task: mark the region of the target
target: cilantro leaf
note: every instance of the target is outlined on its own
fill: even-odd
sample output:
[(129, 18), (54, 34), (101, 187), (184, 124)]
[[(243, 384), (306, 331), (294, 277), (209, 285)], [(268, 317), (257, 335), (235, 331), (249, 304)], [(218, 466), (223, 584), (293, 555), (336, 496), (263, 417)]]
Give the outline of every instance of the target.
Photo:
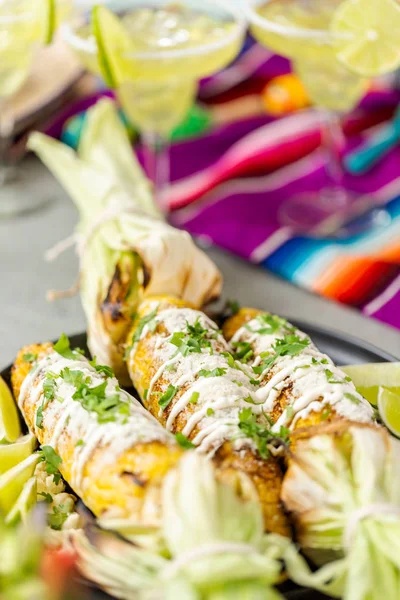
[(187, 450), (190, 449), (195, 448), (195, 445), (185, 436), (181, 433), (180, 432), (175, 435), (176, 440), (181, 447)]
[(239, 428), (245, 436), (253, 440), (262, 459), (269, 459), (270, 453), (267, 446), (274, 440), (278, 440), (284, 444), (289, 444), (289, 430), (281, 426), (279, 433), (272, 432), (268, 426), (259, 423), (255, 414), (253, 414), (251, 407), (240, 410), (239, 415)]
[(288, 334), (281, 338), (277, 339), (272, 348), (273, 352), (272, 354), (262, 354), (261, 357), (265, 359), (258, 366), (253, 368), (254, 373), (258, 374), (262, 374), (273, 365), (280, 356), (297, 356), (310, 345), (310, 341), (307, 337), (303, 339), (296, 335), (292, 334)]
[(40, 452), (40, 461), (45, 462), (46, 472), (53, 475), (54, 483), (58, 484), (61, 479), (61, 474), (59, 471), (59, 467), (62, 462), (62, 460), (52, 447), (48, 445), (42, 445)]
[(36, 361), (38, 357), (36, 354), (31, 353), (27, 353), (22, 356), (24, 362), (32, 363)]
[(42, 492), (38, 494), (38, 495), (43, 497), (44, 501), (49, 504), (51, 504), (53, 501), (53, 497), (48, 493)]
[(206, 415), (210, 417), (211, 416), (215, 414), (215, 412), (213, 408), (209, 407), (207, 410)]
[(73, 360), (77, 358), (76, 351), (73, 351), (70, 346), (70, 341), (68, 337), (63, 333), (58, 341), (54, 346), (54, 350), (59, 354), (65, 358)]
[(48, 517), (48, 523), (51, 528), (55, 530), (60, 531), (63, 525), (67, 519), (70, 513), (65, 509), (64, 505), (60, 504), (58, 507), (56, 506), (53, 507), (53, 511)]
[(237, 300), (229, 299), (227, 302), (227, 307), (229, 310), (232, 316), (235, 316), (240, 310), (240, 305), (238, 301)]
[(193, 393), (188, 403), (195, 404), (197, 403), (200, 396), (200, 393), (198, 392), (193, 392)]
[(214, 377), (220, 377), (225, 375), (228, 369), (224, 368), (217, 368), (213, 370), (207, 370), (203, 369), (199, 371), (198, 375), (201, 377), (209, 378)]
[(243, 342), (236, 342), (232, 343), (232, 347), (236, 349), (234, 356), (234, 358), (241, 361), (247, 363), (254, 355), (253, 350), (249, 342)]
[(179, 388), (172, 385), (169, 385), (166, 391), (161, 397), (158, 403), (162, 410), (165, 410), (172, 401), (178, 391)]
[(344, 396), (348, 399), (355, 404), (359, 405), (361, 402), (361, 401), (358, 397), (353, 394), (349, 393), (345, 393)]

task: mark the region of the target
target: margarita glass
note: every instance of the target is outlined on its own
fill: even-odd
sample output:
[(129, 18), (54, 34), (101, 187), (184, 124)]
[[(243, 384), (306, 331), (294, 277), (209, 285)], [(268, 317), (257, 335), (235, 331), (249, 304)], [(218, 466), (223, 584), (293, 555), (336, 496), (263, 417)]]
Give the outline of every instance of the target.
[[(355, 194), (344, 188), (343, 181), (342, 153), (344, 146), (344, 139), (339, 117), (354, 108), (366, 93), (370, 78), (365, 69), (351, 68), (341, 58), (340, 49), (353, 41), (354, 34), (351, 27), (335, 28), (332, 25), (345, 0), (251, 0), (248, 12), (253, 34), (260, 43), (291, 59), (294, 70), (300, 77), (313, 103), (321, 111), (322, 134), (323, 144), (327, 154), (327, 171), (330, 183), (317, 193), (302, 194), (292, 198), (282, 205), (279, 216), (282, 223), (298, 231), (309, 231), (316, 227), (325, 223), (333, 225), (332, 229), (345, 220), (348, 210), (356, 199)], [(357, 58), (351, 57), (351, 61), (365, 63), (365, 49), (369, 35), (374, 43), (383, 32), (371, 26), (362, 40)], [(385, 211), (379, 210), (371, 214), (368, 220), (355, 222), (353, 230), (364, 228), (376, 223), (387, 224), (389, 217)], [(394, 70), (396, 64), (392, 62), (384, 71)], [(348, 232), (342, 228), (339, 235)]]
[(56, 9), (61, 10), (61, 14), (57, 13), (57, 19), (69, 5), (69, 0), (34, 0), (0, 0), (0, 217), (7, 217), (16, 215), (22, 212), (34, 210), (42, 201), (38, 200), (35, 205), (29, 194), (23, 193), (23, 172), (12, 164), (9, 154), (15, 124), (13, 119), (12, 104), (13, 95), (22, 87), (28, 76), (37, 51), (40, 45), (50, 42), (54, 31), (56, 20)]
[(91, 24), (82, 24), (82, 20), (64, 27), (65, 38), (91, 72), (104, 75), (104, 63), (107, 59), (106, 52), (115, 47), (115, 59), (120, 67), (116, 84), (118, 98), (126, 114), (141, 133), (146, 151), (146, 168), (155, 185), (157, 197), (162, 209), (162, 190), (169, 180), (168, 140), (175, 127), (183, 121), (195, 99), (199, 80), (217, 72), (229, 64), (236, 56), (240, 50), (245, 31), (245, 22), (241, 12), (227, 0), (182, 0), (176, 5), (167, 0), (127, 0), (107, 3), (107, 7), (118, 17), (121, 28), (121, 37), (127, 36), (127, 43), (123, 44), (111, 27), (104, 26), (104, 42), (99, 43), (99, 32), (95, 31), (93, 11)]

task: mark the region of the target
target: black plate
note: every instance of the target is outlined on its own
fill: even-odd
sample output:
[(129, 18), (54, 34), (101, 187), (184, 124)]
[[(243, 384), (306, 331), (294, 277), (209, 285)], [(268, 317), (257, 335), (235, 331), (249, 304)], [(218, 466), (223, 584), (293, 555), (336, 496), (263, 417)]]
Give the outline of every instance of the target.
[[(320, 350), (329, 355), (335, 363), (339, 365), (350, 364), (357, 364), (381, 362), (396, 362), (395, 358), (389, 354), (369, 344), (355, 338), (331, 331), (298, 321), (291, 320), (294, 325), (308, 334), (313, 340)], [(280, 587), (281, 593), (289, 600), (323, 600), (328, 598), (310, 589), (303, 589), (289, 582)], [(70, 337), (71, 345), (77, 347), (87, 350), (86, 334), (82, 333)], [(10, 384), (11, 365), (2, 371), (1, 376)], [(97, 594), (95, 591), (93, 595), (93, 600), (103, 600), (108, 597), (102, 593)]]

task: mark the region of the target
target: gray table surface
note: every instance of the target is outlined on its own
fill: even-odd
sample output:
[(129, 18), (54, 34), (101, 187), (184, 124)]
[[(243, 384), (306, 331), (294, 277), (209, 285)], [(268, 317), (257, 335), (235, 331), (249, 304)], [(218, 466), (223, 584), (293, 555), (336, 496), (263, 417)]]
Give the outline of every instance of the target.
[[(55, 180), (33, 156), (22, 165), (30, 183), (23, 192), (30, 195), (45, 194), (52, 202), (39, 211), (6, 221), (0, 221), (0, 368), (10, 363), (20, 347), (31, 342), (57, 338), (63, 331), (68, 334), (76, 333), (85, 329), (85, 320), (78, 297), (49, 304), (44, 296), (47, 289), (66, 289), (73, 283), (77, 274), (77, 259), (72, 251), (61, 256), (56, 263), (48, 264), (43, 259), (44, 251), (72, 232), (77, 220), (77, 215), (71, 202)], [(333, 303), (297, 288), (257, 267), (250, 266), (239, 259), (215, 249), (211, 249), (210, 254), (225, 275), (225, 297), (237, 298), (240, 303), (252, 305), (355, 336), (373, 344), (400, 358), (400, 332), (373, 320), (365, 318), (355, 310)]]

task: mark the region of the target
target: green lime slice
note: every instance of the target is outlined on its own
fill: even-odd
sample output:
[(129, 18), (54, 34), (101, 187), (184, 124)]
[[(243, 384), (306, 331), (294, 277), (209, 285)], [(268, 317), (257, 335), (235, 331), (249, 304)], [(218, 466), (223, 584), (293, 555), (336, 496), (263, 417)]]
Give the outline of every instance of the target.
[(394, 393), (400, 393), (400, 363), (376, 363), (374, 364), (367, 364), (341, 367), (349, 377), (350, 376), (360, 394), (364, 396), (372, 405), (377, 406), (379, 393), (381, 386), (389, 389)]
[(96, 41), (98, 52), (98, 61), (100, 70), (105, 81), (108, 86), (115, 88), (134, 77), (135, 68), (133, 59), (127, 57), (135, 53), (135, 47), (129, 34), (117, 16), (104, 6), (98, 5), (92, 9), (92, 31)]
[(35, 449), (37, 442), (36, 438), (31, 434), (27, 434), (27, 435), (17, 440), (17, 442), (10, 444), (0, 444), (0, 475), (22, 462), (32, 454)]
[(6, 441), (10, 442), (14, 442), (21, 436), (21, 430), (19, 417), (17, 407), (11, 392), (5, 381), (0, 376), (0, 439), (5, 438)]
[(40, 457), (38, 453), (30, 456), (22, 462), (0, 476), (0, 509), (5, 514), (9, 513), (21, 492), (26, 482), (33, 476), (35, 469)]
[(378, 407), (380, 416), (382, 420), (391, 433), (400, 438), (400, 394), (394, 392), (381, 386), (378, 397)]
[(331, 33), (343, 38), (335, 43), (335, 50), (338, 60), (354, 73), (367, 77), (374, 77), (395, 71), (400, 65), (400, 45), (399, 41), (400, 23), (400, 4), (395, 0), (345, 0), (335, 11), (331, 24)]
[(17, 523), (21, 520), (24, 521), (29, 512), (36, 503), (37, 497), (37, 482), (36, 477), (31, 477), (25, 484), (21, 492), (14, 505), (8, 514), (5, 520), (6, 524), (13, 525)]

